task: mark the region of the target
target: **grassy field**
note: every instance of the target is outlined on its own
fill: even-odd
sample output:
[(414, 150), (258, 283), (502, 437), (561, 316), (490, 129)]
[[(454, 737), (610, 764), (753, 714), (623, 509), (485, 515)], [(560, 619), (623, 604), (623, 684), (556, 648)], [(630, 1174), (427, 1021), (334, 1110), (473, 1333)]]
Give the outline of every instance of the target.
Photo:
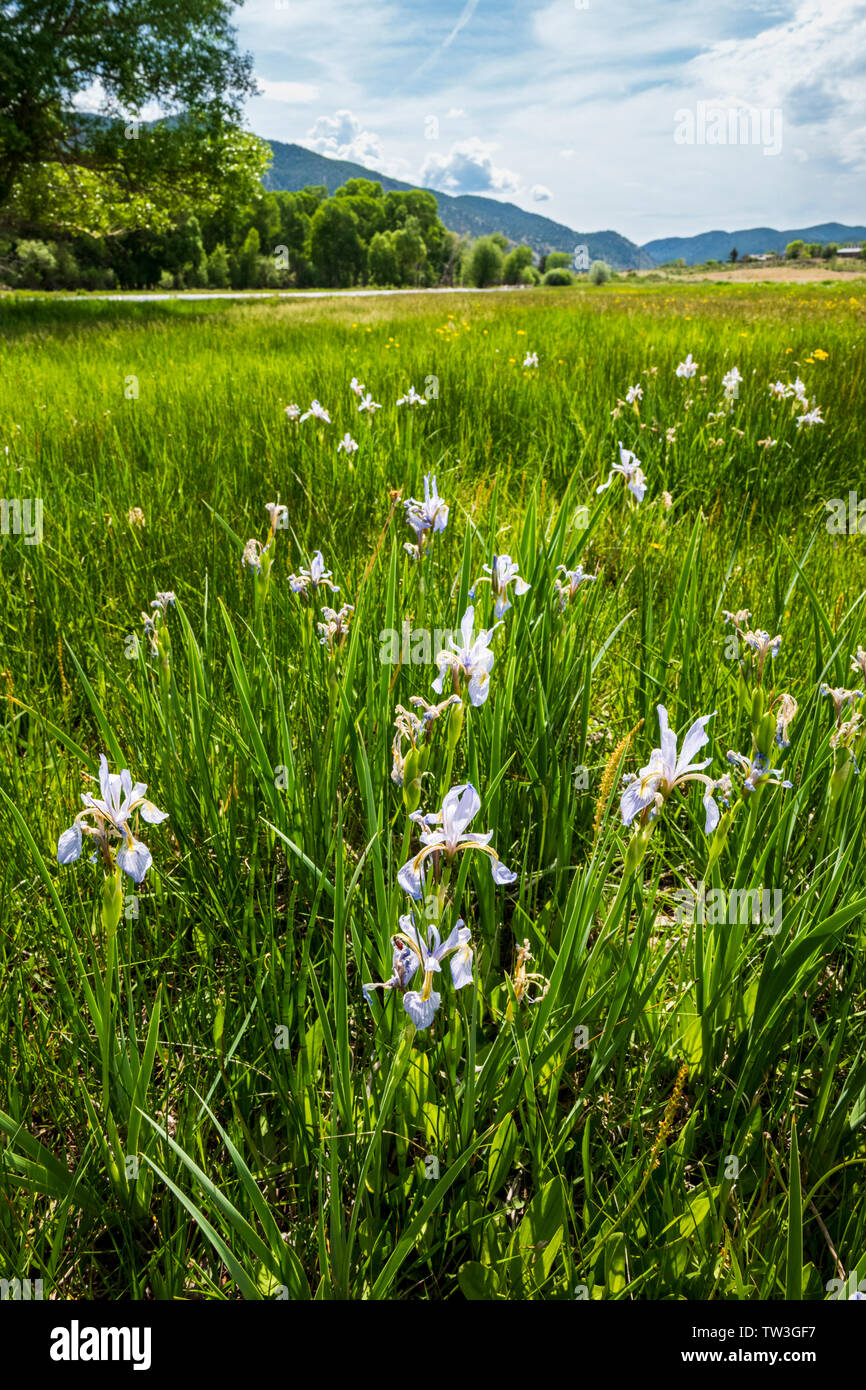
[[(594, 291), (297, 303), (135, 304), (9, 299), (0, 304), (0, 497), (4, 498), (0, 670), (3, 717), (0, 791), (0, 1276), (41, 1279), (50, 1298), (828, 1299), (866, 1279), (865, 783), (860, 708), (866, 677), (855, 656), (866, 644), (866, 560), (850, 493), (863, 488), (865, 287), (610, 286)], [(144, 858), (120, 830), (60, 865), (103, 753), (113, 774), (128, 768), (167, 819), (142, 806), (129, 823), (153, 861), (137, 884)], [(498, 862), (477, 846), (428, 855), (417, 902), (397, 874), (423, 845), (410, 812), (437, 813), (450, 789), (472, 784), (481, 803), (467, 831), (490, 834)], [(435, 632), (455, 629), (474, 603), (474, 630), (495, 628), (472, 685), (448, 668), (436, 694)], [(422, 532), (420, 559), (406, 552), (405, 500), (423, 498), (426, 474), (449, 507), (447, 526)], [(711, 716), (690, 751), (713, 784), (674, 781), (659, 705), (680, 740), (697, 718)], [(409, 913), (425, 947), (464, 921), (472, 944), (416, 973)], [(484, 569), (505, 553), (520, 567), (499, 626)], [(338, 590), (291, 585), (319, 550)], [(647, 488), (615, 471), (620, 442), (639, 459)], [(318, 399), (331, 423), (286, 416)], [(667, 771), (631, 784), (661, 746)], [(429, 720), (410, 699), (441, 702), (460, 699)], [(353, 609), (330, 635), (321, 608)], [(353, 376), (382, 408), (359, 412)], [(396, 406), (412, 385), (427, 404)], [(697, 374), (675, 374), (689, 352)]]

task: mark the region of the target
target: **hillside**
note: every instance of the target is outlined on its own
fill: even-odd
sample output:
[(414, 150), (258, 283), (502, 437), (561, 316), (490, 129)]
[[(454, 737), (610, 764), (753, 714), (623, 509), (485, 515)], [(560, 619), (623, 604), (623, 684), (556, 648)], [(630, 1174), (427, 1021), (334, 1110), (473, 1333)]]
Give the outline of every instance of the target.
[[(437, 200), (440, 217), (447, 227), (461, 235), (476, 237), (500, 231), (513, 243), (525, 242), (540, 256), (554, 250), (570, 252), (578, 245), (587, 245), (589, 258), (605, 260), (615, 269), (652, 267), (653, 259), (632, 242), (612, 230), (589, 233), (580, 232), (538, 214), (528, 212), (511, 203), (476, 195), (453, 196), (431, 189)], [(295, 144), (272, 141), (273, 163), (264, 180), (266, 187), (273, 190), (296, 190), (307, 185), (325, 185), (331, 193), (351, 178), (366, 178), (380, 182), (385, 190), (405, 190), (415, 186), (392, 178), (351, 162), (332, 159)]]
[(732, 232), (716, 230), (685, 238), (675, 237), (658, 239), (646, 243), (642, 248), (658, 265), (682, 258), (689, 264), (699, 264), (711, 260), (727, 260), (732, 248), (736, 248), (739, 254), (760, 254), (766, 252), (784, 252), (786, 245), (793, 240), (826, 244), (834, 241), (841, 245), (866, 239), (866, 227), (831, 222), (804, 228), (781, 230), (766, 227), (736, 230)]

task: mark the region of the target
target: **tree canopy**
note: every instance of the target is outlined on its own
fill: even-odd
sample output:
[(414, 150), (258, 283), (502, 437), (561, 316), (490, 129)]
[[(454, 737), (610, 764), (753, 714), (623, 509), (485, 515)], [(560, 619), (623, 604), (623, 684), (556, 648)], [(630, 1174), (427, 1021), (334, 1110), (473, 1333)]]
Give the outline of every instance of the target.
[[(167, 226), (184, 213), (210, 211), (223, 197), (249, 196), (270, 157), (266, 144), (240, 129), (242, 99), (255, 92), (251, 56), (238, 51), (229, 0), (85, 0), (17, 0), (0, 6), (0, 217), (6, 225), (38, 222), (51, 228), (111, 234), (141, 226)], [(138, 119), (147, 105), (156, 102), (167, 118), (148, 125)], [(86, 91), (99, 105), (98, 117), (78, 109), (75, 101)]]

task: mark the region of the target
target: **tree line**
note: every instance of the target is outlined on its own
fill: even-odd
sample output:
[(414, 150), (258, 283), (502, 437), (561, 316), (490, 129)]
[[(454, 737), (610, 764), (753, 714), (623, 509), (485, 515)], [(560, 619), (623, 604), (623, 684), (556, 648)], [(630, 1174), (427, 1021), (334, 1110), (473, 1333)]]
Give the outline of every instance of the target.
[[(13, 0), (0, 10), (0, 286), (50, 291), (79, 289), (348, 287), (359, 284), (420, 287), (441, 284), (568, 284), (572, 278), (566, 252), (553, 252), (534, 266), (532, 250), (496, 234), (468, 242), (442, 225), (435, 196), (423, 190), (384, 192), (380, 182), (353, 178), (332, 194), (322, 185), (294, 191), (266, 191), (262, 181), (272, 156), (268, 144), (242, 128), (242, 103), (257, 92), (250, 55), (238, 52), (230, 0), (177, 0), (170, 6), (141, 5), (140, 0), (56, 0)], [(87, 89), (101, 91), (100, 113), (94, 116), (81, 110), (76, 98)], [(149, 123), (140, 114), (153, 100), (171, 114)], [(603, 279), (608, 269), (598, 263), (589, 276)]]
[(501, 284), (567, 285), (573, 281), (568, 253), (552, 251), (535, 266), (532, 248), (522, 244), (512, 248), (500, 232), (470, 241), (447, 229), (439, 219), (435, 195), (423, 190), (384, 192), (380, 182), (353, 178), (331, 195), (325, 186), (307, 187), (296, 192), (260, 190), (244, 207), (226, 201), (206, 216), (185, 215), (175, 224), (154, 228), (139, 226), (102, 235), (66, 229), (51, 235), (35, 219), (12, 235), (0, 236), (0, 283), (33, 290), (335, 288), (356, 286), (413, 287), (462, 284), (483, 287)]

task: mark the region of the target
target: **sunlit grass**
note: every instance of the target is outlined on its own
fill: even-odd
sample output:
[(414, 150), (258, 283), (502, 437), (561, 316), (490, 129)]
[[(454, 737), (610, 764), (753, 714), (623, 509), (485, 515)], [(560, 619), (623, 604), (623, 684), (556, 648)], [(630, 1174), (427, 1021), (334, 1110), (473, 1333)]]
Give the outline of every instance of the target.
[[(825, 502), (863, 486), (863, 293), (832, 290), (627, 286), (602, 291), (213, 306), (5, 301), (0, 310), (0, 497), (43, 499), (43, 543), (9, 534), (2, 544), (2, 1053), (0, 1262), (11, 1276), (42, 1278), (56, 1296), (235, 1297), (567, 1298), (824, 1296), (840, 1262), (866, 1274), (863, 1184), (866, 1057), (863, 1040), (866, 792), (853, 769), (833, 799), (833, 708), (820, 686), (858, 687), (850, 656), (866, 641), (864, 538), (827, 532)], [(449, 785), (471, 780), (483, 798), (478, 822), (518, 881), (496, 888), (483, 855), (458, 857), (450, 889), (476, 945), (475, 985), (455, 992), (446, 968), (434, 1027), (415, 1033), (395, 991), (365, 1004), (360, 984), (389, 976), (410, 823), (391, 774), (394, 707), (431, 692), (435, 666), (382, 664), (383, 631), (457, 628), (483, 566), (505, 551), (532, 586), (497, 629), (488, 703), (469, 709), (452, 761), (443, 721), (434, 726), (421, 809), (437, 810)], [(791, 789), (765, 788), (738, 816), (714, 859), (698, 791), (670, 798), (635, 877), (625, 877), (619, 775), (647, 764), (663, 703), (678, 734), (709, 712), (713, 778), (729, 770), (727, 750), (748, 752), (752, 730), (722, 610), (751, 609), (753, 625), (783, 638), (765, 682), (799, 702), (783, 766)], [(98, 866), (57, 867), (54, 851), (101, 753), (145, 783), (170, 820), (141, 830), (155, 861), (117, 931), (116, 966), (107, 961)], [(782, 892), (781, 930), (678, 922), (677, 893), (702, 882), (729, 890), (765, 886)], [(353, 613), (347, 643), (330, 659), (289, 580), (320, 549)], [(433, 472), (451, 515), (419, 568), (406, 556), (402, 498), (419, 495)], [(268, 536), (267, 502), (287, 504), (290, 528), (276, 532), (267, 596), (240, 563), (245, 541)], [(151, 658), (139, 615), (163, 589), (176, 591), (166, 664)], [(792, 1125), (796, 1119), (802, 1185), (803, 1266), (788, 1269)], [(768, 384), (800, 376), (827, 423), (798, 431), (792, 402), (772, 400)], [(634, 506), (621, 479), (598, 496), (621, 442), (642, 460), (648, 494)], [(599, 573), (559, 612), (557, 565)], [(289, 422), (284, 407), (319, 398), (332, 425)], [(384, 407), (368, 420), (347, 385), (355, 375)], [(721, 377), (737, 364), (744, 381), (730, 410), (722, 404)], [(527, 940), (534, 983), (523, 998), (517, 951)], [(393, 404), (412, 385), (430, 401), (410, 412)], [(478, 621), (492, 624), (490, 589), (477, 587)], [(690, 350), (700, 367), (690, 382), (673, 373)], [(617, 403), (636, 382), (644, 389), (639, 411)], [(349, 460), (335, 446), (348, 429), (360, 446)]]

